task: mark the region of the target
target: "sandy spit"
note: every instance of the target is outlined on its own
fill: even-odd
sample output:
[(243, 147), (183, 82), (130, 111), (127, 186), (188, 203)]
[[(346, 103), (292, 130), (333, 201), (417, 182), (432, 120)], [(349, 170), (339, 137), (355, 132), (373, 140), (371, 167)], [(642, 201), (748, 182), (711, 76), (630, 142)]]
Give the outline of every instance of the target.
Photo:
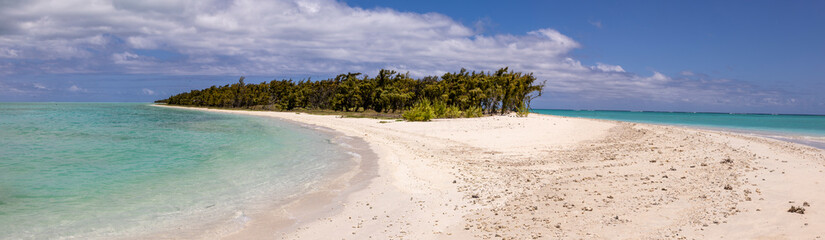
[[(429, 122), (402, 122), (278, 112), (237, 111), (208, 109), (214, 111), (271, 117), (329, 128), (349, 136), (363, 139), (377, 156), (376, 174), (364, 186), (317, 209), (299, 224), (288, 228), (251, 219), (247, 228), (224, 238), (235, 239), (821, 239), (825, 232), (825, 150), (771, 139), (726, 132), (679, 127), (560, 117), (532, 114), (528, 117), (498, 116), (469, 119), (440, 119)], [(802, 207), (805, 211), (788, 212), (791, 207)]]

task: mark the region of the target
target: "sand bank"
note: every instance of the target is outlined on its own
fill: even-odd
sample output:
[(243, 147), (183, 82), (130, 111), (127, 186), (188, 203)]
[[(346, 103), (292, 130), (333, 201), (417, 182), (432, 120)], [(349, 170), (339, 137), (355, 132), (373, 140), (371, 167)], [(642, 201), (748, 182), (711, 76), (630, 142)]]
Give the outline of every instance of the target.
[[(272, 117), (330, 128), (348, 136), (362, 138), (377, 156), (375, 175), (360, 188), (328, 201), (291, 228), (252, 218), (246, 229), (226, 238), (243, 239), (454, 239), (650, 239), (816, 239), (825, 234), (825, 150), (771, 139), (724, 132), (687, 128), (549, 116), (533, 114), (526, 118), (500, 116), (471, 119), (435, 120), (431, 122), (388, 122), (375, 119), (359, 119), (291, 113), (209, 110)], [(805, 208), (804, 214), (787, 212), (791, 206)]]

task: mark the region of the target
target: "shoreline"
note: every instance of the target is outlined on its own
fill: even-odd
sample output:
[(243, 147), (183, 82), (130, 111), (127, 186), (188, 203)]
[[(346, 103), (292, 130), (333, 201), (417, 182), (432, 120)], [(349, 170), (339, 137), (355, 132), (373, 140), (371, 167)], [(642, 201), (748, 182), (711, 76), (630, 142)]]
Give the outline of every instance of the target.
[[(439, 119), (428, 123), (406, 122), (381, 123), (378, 119), (357, 119), (292, 113), (210, 109), (209, 110), (271, 117), (333, 129), (346, 135), (363, 139), (376, 154), (376, 176), (364, 186), (332, 202), (333, 208), (321, 210), (294, 228), (280, 231), (265, 223), (260, 231), (243, 231), (227, 238), (327, 239), (332, 237), (349, 239), (386, 238), (441, 239), (532, 238), (781, 238), (793, 239), (825, 236), (824, 192), (820, 191), (825, 183), (825, 150), (763, 137), (688, 127), (571, 118), (534, 114), (526, 118), (498, 116), (469, 119)], [(804, 204), (807, 210), (805, 214), (787, 213), (787, 208)]]
[[(645, 124), (669, 127), (674, 127), (690, 129), (696, 129), (719, 132), (729, 133), (767, 138), (791, 143), (800, 144), (820, 149), (825, 150), (825, 136), (817, 135), (807, 135), (800, 133), (763, 130), (759, 130), (740, 128), (728, 127), (706, 126), (702, 125), (661, 123), (643, 122), (638, 122), (632, 121), (594, 118), (566, 116), (538, 113), (533, 112), (533, 114), (538, 114), (557, 117), (568, 118), (603, 121), (612, 121), (626, 123)], [(821, 116), (819, 115), (809, 115), (812, 116)], [(771, 114), (763, 114), (767, 116)], [(800, 115), (804, 117), (808, 115)]]
[[(344, 202), (349, 195), (365, 188), (377, 177), (377, 170), (378, 158), (366, 142), (359, 138), (346, 135), (329, 128), (311, 125), (315, 130), (331, 132), (337, 138), (343, 138), (339, 144), (346, 144), (351, 151), (349, 153), (354, 164), (346, 169), (340, 169), (331, 173), (318, 182), (316, 187), (308, 192), (304, 192), (290, 198), (283, 202), (275, 203), (268, 207), (269, 211), (259, 213), (255, 215), (251, 215), (252, 221), (242, 229), (219, 237), (223, 239), (255, 239), (275, 233), (291, 232), (318, 218), (335, 214), (341, 211), (339, 203)], [(283, 120), (303, 125), (307, 124), (288, 120)]]
[[(226, 224), (212, 223), (208, 224), (207, 228), (193, 230), (192, 234), (183, 235), (173, 232), (163, 232), (151, 234), (151, 238), (174, 239), (178, 238), (221, 239), (241, 239), (258, 238), (274, 232), (288, 232), (293, 231), (314, 218), (333, 214), (341, 210), (335, 204), (343, 201), (348, 195), (365, 187), (375, 178), (378, 158), (367, 143), (363, 139), (345, 134), (330, 128), (293, 120), (277, 118), (279, 120), (316, 131), (320, 131), (330, 135), (332, 140), (340, 141), (335, 144), (346, 145), (351, 156), (349, 166), (343, 169), (334, 170), (317, 182), (313, 188), (306, 192), (301, 192), (296, 195), (287, 197), (274, 203), (267, 204), (266, 210), (259, 212), (242, 214), (250, 221), (243, 222), (241, 228), (228, 231)], [(150, 106), (243, 115), (267, 118), (274, 117), (252, 114), (246, 114), (241, 111), (175, 106), (153, 104)], [(211, 230), (208, 226), (218, 226)], [(232, 218), (229, 222), (236, 220)]]

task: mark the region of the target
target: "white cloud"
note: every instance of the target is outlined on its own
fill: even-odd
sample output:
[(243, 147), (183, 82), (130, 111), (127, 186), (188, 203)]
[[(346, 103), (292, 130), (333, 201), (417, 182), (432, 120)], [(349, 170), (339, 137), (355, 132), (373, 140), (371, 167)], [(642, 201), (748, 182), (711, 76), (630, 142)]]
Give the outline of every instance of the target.
[(592, 69), (604, 72), (625, 72), (625, 71), (621, 66), (617, 65), (612, 65), (600, 63), (597, 63), (597, 65), (591, 67)]
[(591, 23), (590, 24), (596, 27), (601, 29), (603, 26), (602, 22), (600, 21), (594, 21), (592, 20), (587, 22)]
[[(309, 1), (259, 1), (242, 0), (229, 3), (192, 1), (155, 1), (136, 3), (129, 1), (94, 1), (70, 4), (46, 2), (34, 2), (3, 10), (0, 19), (11, 23), (22, 30), (12, 34), (0, 36), (0, 47), (12, 47), (24, 49), (32, 53), (28, 58), (71, 61), (80, 58), (90, 61), (99, 61), (101, 68), (109, 67), (100, 54), (108, 54), (114, 64), (135, 64), (139, 59), (143, 66), (129, 66), (122, 70), (135, 73), (217, 74), (237, 74), (241, 72), (252, 74), (325, 74), (355, 70), (369, 72), (388, 66), (409, 66), (403, 71), (434, 73), (466, 67), (477, 69), (491, 69), (503, 66), (536, 65), (532, 59), (548, 62), (559, 61), (569, 51), (580, 46), (577, 42), (553, 29), (540, 29), (524, 35), (475, 35), (473, 30), (445, 16), (433, 13), (425, 14), (406, 13), (387, 9), (367, 9), (353, 8), (341, 3), (327, 0)], [(159, 49), (178, 52), (189, 57), (172, 64), (141, 59), (131, 49)], [(89, 45), (109, 44), (103, 51), (89, 52)], [(199, 60), (205, 58), (222, 60), (208, 65)], [(219, 72), (227, 70), (239, 72)]]
[(155, 95), (155, 91), (152, 90), (147, 88), (143, 88), (142, 91), (143, 94), (148, 95)]
[(0, 47), (0, 58), (14, 58), (18, 57), (19, 54), (17, 50), (8, 48)]
[(49, 88), (44, 85), (40, 83), (32, 83), (32, 86), (37, 89), (44, 90), (50, 90), (50, 88)]
[(10, 86), (0, 81), (0, 93), (12, 94), (17, 95), (26, 93), (26, 91)]
[[(707, 79), (673, 79), (657, 72), (648, 77), (625, 71), (621, 66), (602, 63), (590, 67), (570, 57), (570, 52), (582, 46), (577, 41), (553, 29), (545, 28), (518, 35), (503, 34), (479, 35), (477, 30), (437, 13), (418, 14), (383, 8), (371, 9), (355, 8), (334, 0), (281, 0), (277, 1), (249, 0), (153, 0), (147, 1), (101, 0), (51, 1), (41, 0), (9, 4), (0, 10), (0, 59), (23, 59), (28, 61), (13, 61), (1, 74), (33, 72), (41, 73), (93, 73), (98, 72), (211, 75), (326, 75), (357, 71), (373, 74), (380, 68), (390, 68), (420, 76), (437, 75), (464, 67), (473, 70), (495, 70), (506, 65), (514, 70), (534, 73), (539, 79), (548, 80), (547, 91), (577, 94), (584, 97), (617, 98), (641, 98), (665, 101), (678, 101), (686, 96), (701, 94), (706, 99), (722, 99), (732, 90), (723, 87), (732, 83), (716, 83)], [(138, 50), (166, 51), (181, 56), (170, 61)], [(601, 21), (590, 21), (595, 27), (602, 27)], [(83, 90), (74, 85), (74, 91)]]
[(130, 52), (125, 52), (121, 53), (118, 53), (112, 54), (112, 59), (115, 63), (120, 64), (129, 63), (134, 61), (138, 59), (139, 57), (138, 55)]
[(642, 79), (649, 82), (664, 83), (670, 81), (671, 81), (671, 79), (663, 74), (662, 74), (658, 72), (654, 72), (654, 74), (650, 77), (649, 77)]
[(154, 41), (148, 38), (139, 36), (131, 36), (133, 37), (128, 37), (126, 41), (130, 45), (134, 48), (139, 49), (150, 49), (157, 48), (158, 46)]
[(67, 90), (71, 92), (88, 92), (87, 90), (77, 86), (78, 85), (73, 85), (67, 88)]

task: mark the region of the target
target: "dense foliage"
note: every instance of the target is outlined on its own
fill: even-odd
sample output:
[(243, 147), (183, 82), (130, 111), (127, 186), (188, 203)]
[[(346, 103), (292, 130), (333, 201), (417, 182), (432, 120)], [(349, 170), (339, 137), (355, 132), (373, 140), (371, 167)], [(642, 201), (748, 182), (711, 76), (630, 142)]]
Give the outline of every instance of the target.
[[(502, 114), (514, 111), (520, 114), (526, 114), (533, 98), (540, 96), (544, 85), (536, 83), (536, 79), (533, 75), (510, 71), (506, 67), (494, 72), (469, 72), (463, 68), (460, 72), (447, 73), (440, 77), (425, 77), (421, 79), (411, 79), (408, 74), (401, 74), (391, 70), (380, 70), (377, 76), (372, 78), (358, 73), (341, 74), (334, 78), (320, 81), (309, 81), (276, 80), (254, 84), (245, 84), (243, 77), (235, 84), (209, 88), (182, 93), (156, 102), (178, 105), (232, 108), (250, 108), (271, 110), (326, 109), (340, 111), (356, 111), (373, 110), (377, 112), (386, 112), (407, 111), (409, 115), (425, 121), (437, 117), (476, 117), (485, 114)], [(426, 111), (421, 113), (415, 111)]]

